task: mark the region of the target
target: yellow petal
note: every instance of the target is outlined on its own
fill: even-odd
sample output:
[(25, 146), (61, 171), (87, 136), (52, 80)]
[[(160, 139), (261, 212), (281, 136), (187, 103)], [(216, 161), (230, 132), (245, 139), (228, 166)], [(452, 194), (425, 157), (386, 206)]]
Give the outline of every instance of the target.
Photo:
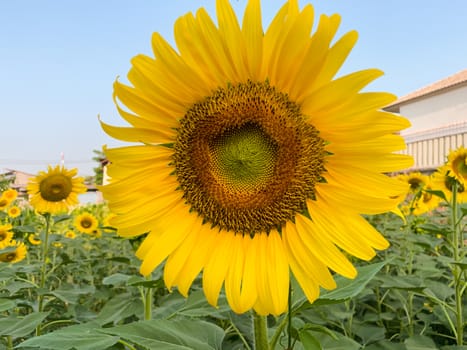
[(268, 247), (267, 245), (266, 260), (264, 263), (268, 265), (267, 272), (267, 277), (269, 284), (269, 290), (271, 291), (272, 311), (271, 313), (275, 315), (279, 315), (287, 310), (289, 289), (289, 265), (284, 246), (281, 238), (277, 231), (273, 230), (269, 234), (267, 238)]
[[(195, 225), (197, 221), (197, 214), (186, 213), (184, 217), (179, 214), (175, 217), (168, 217), (167, 220), (173, 220), (170, 229), (157, 233), (158, 235), (152, 245), (144, 256), (144, 259), (140, 269), (141, 274), (148, 275), (170, 254), (174, 251), (193, 229), (193, 225)], [(143, 253), (138, 249), (137, 254), (138, 256)]]
[(235, 68), (236, 74), (233, 81), (231, 83), (243, 82), (249, 78), (247, 65), (246, 64), (246, 49), (244, 39), (235, 13), (229, 2), (226, 0), (216, 0), (216, 9), (219, 27), (219, 31), (224, 43), (230, 43), (225, 47)]
[(284, 244), (291, 268), (292, 268), (293, 263), (289, 261), (293, 260), (297, 266), (292, 270), (299, 268), (299, 273), (303, 273), (306, 277), (306, 280), (309, 281), (310, 285), (315, 285), (312, 289), (313, 291), (316, 286), (321, 286), (327, 289), (334, 289), (336, 285), (334, 280), (327, 266), (318, 259), (317, 260), (316, 255), (312, 250), (311, 252), (298, 234), (295, 225), (291, 222), (287, 222), (283, 229), (282, 235), (284, 242)]
[(242, 28), (242, 32), (245, 42), (245, 50), (249, 74), (251, 80), (256, 81), (265, 80), (260, 77), (263, 48), (263, 33), (260, 0), (249, 0), (244, 14)]
[(203, 288), (206, 298), (211, 305), (217, 306), (217, 302), (221, 288), (232, 260), (232, 255), (233, 253), (231, 248), (235, 238), (233, 233), (222, 230), (216, 234), (216, 239), (217, 245), (216, 249), (211, 252), (211, 255), (203, 271)]
[(302, 215), (295, 215), (296, 223), (297, 233), (308, 248), (315, 253), (317, 258), (323, 263), (336, 272), (348, 278), (354, 278), (357, 272), (354, 267), (332, 242), (326, 239), (321, 226), (317, 225)]

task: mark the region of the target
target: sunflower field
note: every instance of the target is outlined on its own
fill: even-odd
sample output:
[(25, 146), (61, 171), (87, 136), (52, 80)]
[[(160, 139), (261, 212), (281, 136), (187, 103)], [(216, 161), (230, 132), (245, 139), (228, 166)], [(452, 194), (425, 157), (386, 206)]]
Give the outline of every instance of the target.
[(3, 180), (0, 197), (0, 349), (87, 350), (184, 350), (358, 350), (467, 350), (465, 331), (467, 313), (466, 284), (467, 148), (450, 150), (444, 165), (427, 173), (411, 172), (414, 161), (405, 151), (404, 131), (411, 126), (407, 118), (384, 110), (397, 99), (391, 93), (366, 91), (367, 85), (383, 74), (379, 69), (367, 69), (335, 77), (358, 39), (356, 30), (335, 38), (341, 21), (339, 14), (315, 16), (312, 4), (300, 8), (297, 0), (288, 0), (263, 30), (260, 0), (248, 0), (241, 22), (228, 0), (216, 0), (217, 24), (204, 8), (180, 17), (174, 24), (175, 48), (156, 32), (151, 38), (153, 57), (141, 54), (133, 57), (126, 81), (115, 80), (112, 94), (118, 114), (127, 126), (115, 126), (99, 120), (102, 131), (125, 145), (102, 149), (106, 167), (102, 203), (80, 203), (80, 196), (88, 190), (76, 169), (50, 165), (18, 190)]

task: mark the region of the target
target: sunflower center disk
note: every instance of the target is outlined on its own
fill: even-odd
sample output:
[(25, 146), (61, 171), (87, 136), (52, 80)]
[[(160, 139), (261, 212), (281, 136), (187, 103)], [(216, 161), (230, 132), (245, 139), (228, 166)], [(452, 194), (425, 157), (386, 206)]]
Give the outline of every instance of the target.
[(277, 91), (266, 82), (248, 82), (217, 89), (212, 95), (191, 107), (180, 121), (173, 157), (174, 172), (187, 204), (210, 225), (243, 234), (253, 234), (279, 228), (298, 213), (306, 210), (306, 200), (315, 196), (315, 184), (323, 180), (325, 149), (325, 142), (319, 137), (318, 132), (301, 113), (298, 105), (288, 99), (287, 95)]
[(56, 175), (52, 175), (44, 179), (40, 184), (40, 192), (43, 199), (52, 202), (58, 202), (67, 198), (72, 190), (72, 181), (68, 177), (63, 175), (58, 174)]
[(257, 125), (246, 124), (240, 128), (229, 130), (215, 140), (210, 148), (213, 159), (214, 169), (218, 170), (218, 175), (232, 190), (243, 191), (252, 191), (256, 188), (263, 187), (273, 179), (276, 160), (277, 147), (271, 139)]

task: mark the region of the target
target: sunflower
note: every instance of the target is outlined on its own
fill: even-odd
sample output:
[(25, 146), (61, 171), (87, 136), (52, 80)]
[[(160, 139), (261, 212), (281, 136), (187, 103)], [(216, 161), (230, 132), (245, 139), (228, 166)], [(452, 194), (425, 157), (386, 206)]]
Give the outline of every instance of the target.
[(63, 243), (62, 242), (54, 241), (53, 243), (52, 241), (52, 246), (56, 248), (61, 248), (63, 247)]
[(13, 237), (12, 226), (11, 224), (6, 224), (4, 225), (0, 225), (0, 249), (1, 249), (7, 245), (9, 244)]
[(14, 189), (11, 188), (6, 190), (2, 193), (2, 196), (11, 202), (15, 200), (17, 198), (18, 194), (18, 192)]
[(102, 230), (98, 229), (93, 230), (90, 234), (92, 237), (96, 238), (100, 238), (102, 235)]
[(405, 182), (409, 184), (409, 189), (410, 193), (414, 193), (414, 194), (418, 193), (421, 189), (423, 189), (425, 185), (428, 181), (429, 180), (428, 176), (423, 174), (419, 172), (411, 172), (407, 174), (400, 175), (400, 180)]
[(354, 30), (336, 41), (332, 40), (340, 24), (340, 15), (321, 16), (315, 32), (311, 33), (313, 25), (313, 7), (307, 4), (301, 11), (297, 1), (290, 0), (278, 12), (267, 29), (263, 32), (259, 0), (248, 1), (241, 26), (228, 0), (217, 0), (217, 26), (203, 8), (177, 19), (174, 30), (177, 51), (156, 32), (151, 39), (155, 58), (142, 55), (134, 56), (128, 77), (131, 86), (115, 81), (114, 96), (118, 112), (131, 126), (117, 127), (101, 122), (104, 131), (116, 139), (140, 144), (104, 150), (111, 164), (107, 170), (112, 182), (101, 188), (111, 211), (117, 215), (112, 221), (120, 236), (131, 237), (148, 233), (136, 253), (142, 261), (140, 272), (147, 276), (165, 260), (164, 281), (169, 290), (176, 285), (181, 294), (186, 296), (194, 279), (202, 272), (203, 288), (208, 302), (216, 306), (222, 285), (233, 312), (242, 313), (253, 308), (259, 314), (282, 314), (287, 307), (291, 271), (310, 301), (318, 298), (320, 286), (329, 289), (336, 287), (331, 271), (353, 279), (357, 272), (342, 250), (361, 259), (370, 260), (375, 254), (375, 249), (386, 249), (389, 243), (360, 215), (387, 212), (398, 204), (397, 197), (406, 191), (406, 185), (382, 174), (405, 168), (413, 164), (410, 157), (394, 153), (405, 148), (404, 140), (396, 133), (410, 125), (406, 119), (380, 110), (396, 98), (387, 93), (360, 92), (366, 85), (382, 74), (378, 69), (368, 69), (333, 79), (358, 37)]
[(451, 202), (452, 198), (453, 192), (452, 192), (454, 184), (457, 183), (456, 199), (458, 203), (463, 203), (467, 202), (467, 190), (466, 185), (459, 182), (455, 177), (451, 176), (451, 166), (448, 164), (446, 164), (437, 169), (435, 173), (433, 173), (433, 189), (443, 192), (448, 202)]
[(87, 212), (85, 212), (76, 216), (73, 223), (74, 223), (75, 228), (79, 231), (83, 233), (89, 234), (93, 234), (93, 230), (97, 230), (98, 226), (98, 221), (96, 217), (92, 214)]
[(452, 151), (448, 154), (448, 160), (447, 164), (449, 169), (449, 175), (453, 177), (461, 183), (461, 184), (466, 185), (467, 183), (467, 149), (462, 146), (456, 150)]
[(65, 237), (66, 237), (70, 239), (75, 239), (76, 237), (76, 233), (74, 231), (70, 230), (65, 233)]
[(428, 179), (418, 198), (414, 201), (412, 211), (413, 215), (420, 215), (433, 210), (433, 209), (437, 208), (441, 201), (441, 198), (433, 194), (429, 191), (433, 191), (433, 185), (432, 181), (429, 176)]
[(27, 253), (27, 249), (23, 242), (17, 242), (16, 240), (12, 240), (8, 245), (3, 248), (3, 249), (14, 248), (12, 247), (16, 248), (13, 250), (9, 250), (6, 252), (0, 252), (0, 261), (3, 262), (15, 263), (20, 261), (24, 259), (25, 258)]
[(82, 177), (74, 177), (77, 173), (77, 169), (68, 170), (62, 166), (53, 167), (49, 166), (47, 172), (40, 171), (37, 176), (31, 179), (27, 186), (27, 190), (30, 196), (30, 203), (38, 212), (54, 214), (67, 211), (73, 206), (79, 204), (78, 195), (87, 191)]
[(7, 213), (10, 218), (15, 218), (21, 215), (21, 209), (17, 206), (11, 206), (10, 208), (9, 206)]
[(5, 198), (2, 193), (2, 196), (0, 196), (0, 210), (3, 210), (7, 208), (10, 203), (10, 201), (6, 198)]
[(33, 245), (37, 245), (41, 244), (41, 239), (37, 237), (38, 236), (34, 234), (30, 234), (29, 236), (28, 234), (28, 239), (29, 243)]

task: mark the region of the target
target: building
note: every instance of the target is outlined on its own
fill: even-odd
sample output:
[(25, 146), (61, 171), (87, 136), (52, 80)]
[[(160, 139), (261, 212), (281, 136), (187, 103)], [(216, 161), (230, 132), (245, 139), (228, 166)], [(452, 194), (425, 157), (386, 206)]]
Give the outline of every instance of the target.
[(401, 153), (412, 155), (414, 159), (414, 164), (410, 171), (431, 172), (446, 162), (447, 155), (450, 151), (467, 144), (467, 69), (429, 85), (400, 98), (392, 104), (385, 108), (385, 110), (403, 115), (410, 120), (412, 126), (401, 133), (407, 143), (407, 149)]

